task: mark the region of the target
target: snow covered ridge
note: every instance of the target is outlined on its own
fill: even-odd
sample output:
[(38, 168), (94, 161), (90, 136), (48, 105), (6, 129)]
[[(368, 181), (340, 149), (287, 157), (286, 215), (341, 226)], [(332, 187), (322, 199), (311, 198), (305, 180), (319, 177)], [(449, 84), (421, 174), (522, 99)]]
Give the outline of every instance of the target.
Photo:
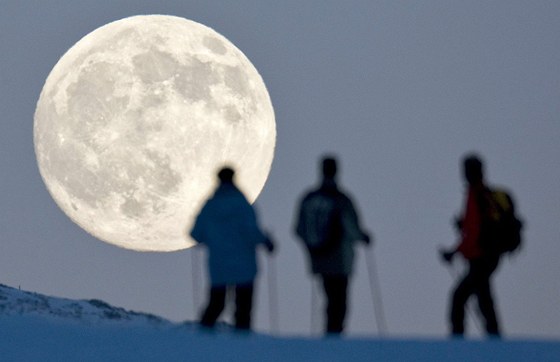
[(112, 306), (105, 302), (96, 299), (88, 300), (74, 300), (54, 297), (50, 297), (35, 293), (20, 290), (0, 284), (0, 316), (13, 316), (17, 315), (34, 316), (39, 316), (48, 318), (68, 320), (89, 324), (94, 324), (115, 322), (131, 324), (162, 326), (170, 326), (172, 323), (160, 317), (151, 314), (129, 311), (122, 308)]
[(515, 361), (535, 361), (560, 362), (560, 341), (521, 340), (470, 340), (377, 338), (373, 337), (347, 338), (274, 337), (258, 333), (240, 334), (223, 325), (214, 332), (199, 330), (194, 323), (176, 324), (151, 314), (127, 311), (98, 300), (73, 300), (46, 296), (16, 289), (0, 284), (0, 361), (43, 361), (78, 361), (82, 362), (113, 361), (243, 361), (291, 362), (336, 361), (348, 362), (391, 361), (437, 362), (442, 361), (466, 362), (475, 361), (510, 362)]

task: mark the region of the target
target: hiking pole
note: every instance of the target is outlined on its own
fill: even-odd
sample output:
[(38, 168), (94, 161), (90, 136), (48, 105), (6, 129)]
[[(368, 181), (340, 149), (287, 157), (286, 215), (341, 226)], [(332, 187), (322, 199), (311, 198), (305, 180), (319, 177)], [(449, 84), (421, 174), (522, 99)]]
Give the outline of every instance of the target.
[(318, 328), (318, 310), (317, 306), (318, 304), (317, 291), (318, 287), (317, 284), (319, 279), (312, 274), (311, 287), (311, 302), (310, 323), (311, 323), (310, 327), (310, 331), (311, 335), (318, 333), (319, 326)]
[(364, 250), (366, 262), (366, 266), (368, 270), (369, 283), (373, 306), (375, 318), (378, 329), (379, 335), (384, 336), (387, 331), (387, 327), (384, 313), (383, 308), (382, 299), (379, 280), (377, 271), (371, 246), (369, 248), (369, 253), (365, 250)]
[(268, 267), (268, 273), (269, 311), (270, 325), (271, 333), (278, 332), (278, 306), (277, 283), (276, 268), (273, 254), (267, 257), (269, 258)]
[(197, 317), (197, 310), (200, 305), (199, 295), (200, 285), (199, 260), (196, 254), (198, 253), (196, 246), (191, 248), (191, 265), (192, 289), (193, 311), (193, 318), (196, 319)]

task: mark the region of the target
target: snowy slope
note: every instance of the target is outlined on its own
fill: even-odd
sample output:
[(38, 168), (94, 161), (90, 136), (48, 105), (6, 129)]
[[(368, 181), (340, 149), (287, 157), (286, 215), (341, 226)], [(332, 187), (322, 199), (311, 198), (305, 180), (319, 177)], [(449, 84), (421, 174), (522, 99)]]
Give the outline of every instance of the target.
[(211, 333), (199, 331), (193, 324), (175, 324), (152, 315), (126, 311), (99, 301), (76, 301), (49, 297), (0, 286), (0, 361), (374, 361), (560, 361), (560, 341), (449, 341), (437, 340), (361, 339), (281, 338), (255, 334), (241, 335), (226, 331)]
[(170, 325), (169, 321), (150, 314), (128, 311), (121, 308), (114, 307), (100, 300), (82, 300), (78, 301), (74, 300), (44, 296), (40, 294), (23, 291), (0, 284), (0, 316), (37, 316), (54, 320), (63, 320), (81, 323), (90, 324), (124, 322), (130, 325), (135, 324), (144, 324), (161, 326)]

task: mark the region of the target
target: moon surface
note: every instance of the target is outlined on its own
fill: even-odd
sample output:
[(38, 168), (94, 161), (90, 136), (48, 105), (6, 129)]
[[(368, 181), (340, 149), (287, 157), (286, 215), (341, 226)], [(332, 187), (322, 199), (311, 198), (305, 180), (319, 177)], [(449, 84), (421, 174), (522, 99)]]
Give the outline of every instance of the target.
[(265, 184), (273, 160), (276, 137), (274, 111), (263, 80), (246, 56), (222, 35), (201, 24), (180, 17), (157, 15), (147, 15), (127, 18), (104, 25), (84, 37), (65, 53), (49, 74), (38, 101), (34, 121), (34, 144), (40, 173), (53, 199), (72, 220), (95, 237), (120, 247), (141, 251), (173, 251), (190, 247), (195, 243), (188, 235), (197, 213), (216, 185), (216, 171), (226, 164), (236, 169), (236, 181), (251, 203), (255, 200)]

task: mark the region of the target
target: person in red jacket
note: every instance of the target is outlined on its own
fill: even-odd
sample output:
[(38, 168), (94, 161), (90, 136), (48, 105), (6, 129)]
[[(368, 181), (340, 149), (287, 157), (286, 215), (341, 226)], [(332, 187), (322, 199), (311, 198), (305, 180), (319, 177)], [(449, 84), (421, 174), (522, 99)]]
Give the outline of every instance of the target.
[(500, 333), (489, 280), (499, 264), (499, 253), (493, 252), (490, 247), (484, 247), (491, 245), (488, 231), (485, 227), (492, 211), (489, 200), (490, 192), (485, 184), (483, 174), (483, 163), (477, 155), (469, 155), (463, 159), (464, 176), (468, 184), (467, 198), (463, 216), (456, 223), (461, 235), (461, 241), (454, 249), (441, 251), (443, 259), (450, 264), (456, 253), (460, 253), (468, 262), (469, 268), (467, 273), (460, 281), (452, 294), (450, 319), (453, 336), (461, 337), (464, 333), (465, 306), (470, 296), (476, 295), (480, 311), (486, 322), (486, 330), (489, 336), (499, 337)]

